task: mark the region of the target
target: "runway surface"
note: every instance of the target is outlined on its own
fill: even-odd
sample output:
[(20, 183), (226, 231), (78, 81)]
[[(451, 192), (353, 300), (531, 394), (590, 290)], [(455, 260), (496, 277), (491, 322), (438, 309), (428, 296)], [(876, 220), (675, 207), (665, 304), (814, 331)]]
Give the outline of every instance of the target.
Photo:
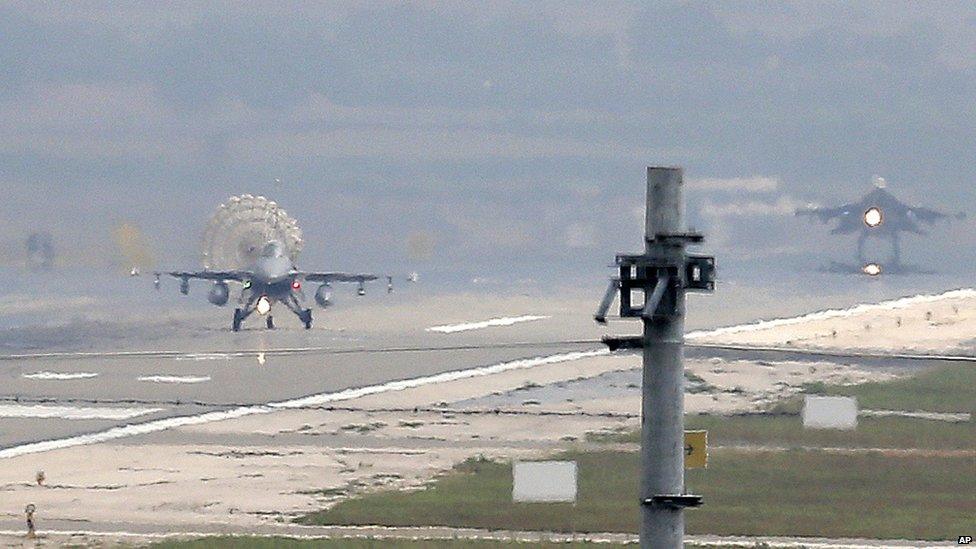
[[(569, 361), (606, 353), (593, 339), (560, 342), (494, 342), (481, 347), (476, 344), (448, 345), (437, 341), (410, 347), (371, 349), (347, 346), (246, 350), (227, 352), (64, 353), (53, 356), (7, 356), (0, 364), (5, 389), (0, 404), (0, 457), (158, 432), (176, 426), (285, 409), (332, 405), (353, 397), (466, 377), (474, 377), (506, 369), (531, 367), (540, 363)], [(901, 355), (889, 356), (707, 346), (688, 346), (688, 357), (701, 358), (717, 356), (727, 359), (838, 361), (878, 367), (928, 368), (958, 357), (942, 357)]]
[(0, 457), (12, 457), (29, 445), (41, 449), (59, 447), (51, 442), (83, 436), (101, 437), (107, 432), (127, 429), (123, 436), (138, 433), (147, 425), (156, 425), (156, 431), (208, 414), (245, 414), (340, 400), (349, 397), (351, 390), (383, 392), (402, 387), (390, 382), (438, 383), (448, 371), (477, 376), (486, 368), (531, 367), (523, 360), (573, 360), (580, 351), (606, 352), (598, 342), (599, 332), (588, 318), (554, 319), (549, 315), (511, 322), (501, 315), (469, 316), (452, 331), (452, 323), (427, 322), (408, 307), (388, 309), (380, 320), (364, 322), (362, 317), (307, 331), (283, 318), (278, 330), (248, 329), (237, 334), (216, 325), (216, 314), (196, 328), (188, 323), (153, 334), (152, 324), (130, 326), (113, 338), (103, 335), (81, 349), (74, 348), (71, 333), (64, 336), (65, 345), (57, 343), (30, 350), (12, 349), (0, 356)]
[[(400, 387), (393, 382), (438, 383), (446, 372), (463, 372), (470, 376), (489, 368), (531, 367), (525, 360), (576, 360), (579, 352), (606, 352), (599, 340), (608, 330), (595, 324), (585, 310), (568, 311), (565, 303), (552, 303), (530, 309), (506, 304), (504, 309), (468, 311), (447, 301), (440, 309), (425, 311), (409, 305), (349, 311), (331, 318), (328, 326), (305, 331), (287, 317), (274, 332), (250, 327), (236, 334), (223, 327), (223, 318), (211, 311), (176, 324), (159, 325), (148, 322), (94, 332), (87, 326), (71, 326), (43, 333), (44, 342), (28, 349), (9, 347), (0, 354), (0, 457), (59, 447), (46, 441), (60, 441), (85, 436), (119, 438), (163, 430), (208, 414), (211, 420), (279, 409), (342, 401), (351, 390), (392, 391)], [(706, 345), (689, 340), (685, 355), (695, 358), (717, 357), (767, 361), (814, 360), (884, 367), (926, 368), (948, 360), (974, 360), (969, 357), (894, 355)], [(610, 331), (636, 331), (637, 326), (616, 324)]]

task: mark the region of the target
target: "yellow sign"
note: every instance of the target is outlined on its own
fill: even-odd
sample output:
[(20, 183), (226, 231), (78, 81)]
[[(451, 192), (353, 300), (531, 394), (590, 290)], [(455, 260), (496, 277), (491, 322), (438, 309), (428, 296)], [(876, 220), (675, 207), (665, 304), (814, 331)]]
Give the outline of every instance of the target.
[(701, 430), (696, 431), (684, 431), (684, 464), (686, 469), (707, 467), (707, 431)]

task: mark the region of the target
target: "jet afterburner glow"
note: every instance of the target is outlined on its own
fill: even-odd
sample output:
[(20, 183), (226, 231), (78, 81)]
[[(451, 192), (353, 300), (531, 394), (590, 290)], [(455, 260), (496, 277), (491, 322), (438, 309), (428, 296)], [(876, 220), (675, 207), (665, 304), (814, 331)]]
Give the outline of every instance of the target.
[(864, 216), (864, 223), (869, 227), (876, 227), (880, 225), (883, 221), (883, 213), (878, 207), (872, 207), (865, 211)]
[(880, 264), (874, 263), (869, 263), (864, 266), (862, 270), (864, 273), (870, 276), (876, 276), (882, 274), (882, 268)]

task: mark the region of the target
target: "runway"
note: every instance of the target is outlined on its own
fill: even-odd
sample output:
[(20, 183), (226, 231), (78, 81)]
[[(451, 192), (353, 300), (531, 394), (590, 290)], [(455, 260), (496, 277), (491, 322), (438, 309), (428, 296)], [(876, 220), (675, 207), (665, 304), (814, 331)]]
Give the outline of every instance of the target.
[[(67, 326), (24, 342), (0, 346), (0, 457), (5, 465), (0, 483), (13, 504), (0, 515), (6, 526), (28, 502), (37, 504), (46, 531), (65, 520), (103, 526), (115, 521), (160, 526), (167, 531), (192, 531), (199, 524), (226, 523), (245, 529), (295, 517), (324, 505), (321, 493), (357, 493), (379, 485), (402, 490), (424, 485), (433, 475), (475, 455), (496, 455), (511, 459), (545, 454), (572, 442), (585, 445), (588, 434), (630, 429), (639, 424), (639, 357), (624, 352), (610, 356), (601, 336), (637, 332), (637, 323), (614, 322), (608, 327), (593, 323), (589, 302), (539, 302), (521, 297), (500, 304), (462, 296), (428, 305), (403, 304), (347, 309), (308, 331), (283, 319), (278, 330), (248, 328), (233, 334), (217, 312), (160, 322), (122, 323), (93, 330), (88, 325)], [(700, 413), (747, 413), (813, 379), (829, 382), (880, 380), (966, 357), (938, 355), (954, 348), (931, 346), (923, 357), (911, 354), (920, 348), (901, 348), (901, 356), (876, 352), (869, 340), (855, 353), (840, 345), (830, 348), (730, 344), (695, 338), (686, 347), (691, 383), (685, 406)], [(867, 321), (860, 318), (836, 326), (841, 338)], [(33, 481), (37, 470), (46, 472), (44, 486)], [(824, 328), (806, 330), (815, 336)]]
[[(175, 427), (276, 410), (323, 405), (368, 394), (463, 377), (476, 377), (498, 369), (531, 367), (538, 364), (573, 360), (606, 353), (597, 340), (578, 340), (447, 345), (437, 342), (419, 346), (369, 349), (352, 347), (292, 347), (261, 350), (216, 351), (208, 353), (148, 350), (123, 352), (46, 353), (4, 356), (0, 367), (5, 389), (0, 398), (0, 458), (54, 448), (136, 436)], [(924, 368), (955, 360), (976, 361), (973, 357), (921, 355), (891, 355), (690, 344), (686, 352), (688, 357), (781, 361), (835, 361), (887, 367)]]
[[(85, 350), (56, 345), (30, 352), (16, 351), (0, 354), (0, 457), (59, 446), (57, 442), (91, 436), (93, 440), (134, 436), (200, 420), (196, 418), (209, 413), (207, 421), (239, 414), (341, 401), (347, 391), (392, 391), (397, 383), (436, 383), (447, 373), (464, 376), (521, 361), (573, 360), (574, 353), (605, 352), (600, 339), (608, 329), (596, 325), (583, 310), (566, 315), (565, 303), (532, 309), (513, 307), (464, 313), (464, 308), (447, 302), (426, 314), (409, 305), (351, 310), (331, 319), (328, 327), (306, 331), (287, 323), (273, 331), (252, 328), (236, 334), (220, 327), (215, 316), (196, 327), (196, 318), (162, 332), (151, 324), (129, 326), (123, 332), (96, 340)], [(763, 361), (818, 361), (874, 367), (914, 369), (932, 367), (947, 361), (975, 361), (972, 356), (807, 349), (702, 343), (700, 330), (689, 337), (686, 357)]]
[[(544, 357), (574, 357), (572, 353), (595, 348), (593, 343), (506, 347), (411, 351), (347, 352), (336, 349), (303, 350), (299, 353), (285, 349), (260, 352), (159, 354), (32, 358), (5, 361), (0, 369), (4, 381), (3, 404), (26, 406), (68, 406), (79, 412), (94, 407), (146, 411), (137, 418), (72, 419), (32, 417), (0, 418), (0, 457), (25, 444), (105, 431), (133, 424), (160, 424), (161, 420), (193, 417), (204, 413), (229, 414), (241, 408), (292, 408), (313, 403), (316, 396), (338, 398), (344, 390), (397, 390), (385, 384), (412, 379), (419, 383), (436, 383), (436, 376), (451, 372), (465, 372), (470, 376), (485, 368)], [(38, 373), (60, 374), (58, 379), (30, 377)]]

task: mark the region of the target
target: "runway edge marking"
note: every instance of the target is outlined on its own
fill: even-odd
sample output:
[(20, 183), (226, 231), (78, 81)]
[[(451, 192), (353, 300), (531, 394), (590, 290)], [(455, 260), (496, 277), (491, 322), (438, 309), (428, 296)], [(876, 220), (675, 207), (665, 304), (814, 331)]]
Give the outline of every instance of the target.
[(781, 326), (794, 325), (809, 321), (848, 317), (863, 313), (884, 310), (892, 310), (903, 309), (920, 303), (931, 303), (951, 299), (971, 298), (976, 297), (976, 289), (970, 288), (961, 288), (937, 294), (923, 294), (874, 303), (859, 304), (849, 308), (825, 310), (798, 316), (765, 320), (708, 330), (693, 331), (686, 334), (686, 339), (692, 340), (737, 333), (757, 331)]

